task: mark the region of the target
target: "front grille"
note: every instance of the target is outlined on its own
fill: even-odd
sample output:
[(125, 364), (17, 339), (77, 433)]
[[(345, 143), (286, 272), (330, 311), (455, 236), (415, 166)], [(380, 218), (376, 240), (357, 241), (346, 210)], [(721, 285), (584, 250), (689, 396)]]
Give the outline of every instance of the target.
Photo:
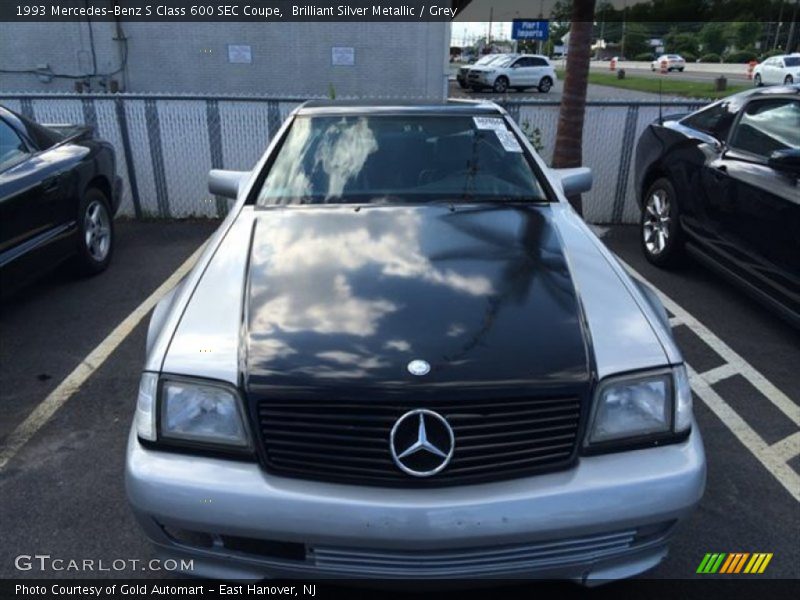
[[(284, 476), (377, 485), (440, 485), (508, 479), (569, 466), (575, 458), (582, 404), (578, 397), (519, 398), (490, 400), (438, 400), (426, 402), (384, 402), (262, 399), (256, 407), (263, 449), (262, 458), (268, 471)], [(443, 471), (429, 478), (413, 477), (401, 471), (394, 463), (389, 448), (390, 432), (397, 419), (416, 407), (435, 411), (445, 418), (454, 431), (455, 448), (451, 462)]]

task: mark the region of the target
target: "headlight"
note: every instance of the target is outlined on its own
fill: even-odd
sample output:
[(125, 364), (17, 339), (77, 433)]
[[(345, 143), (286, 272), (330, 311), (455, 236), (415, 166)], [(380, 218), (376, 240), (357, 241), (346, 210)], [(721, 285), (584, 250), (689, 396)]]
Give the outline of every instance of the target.
[(594, 398), (592, 418), (587, 439), (587, 445), (603, 444), (611, 442), (658, 439), (686, 432), (691, 425), (692, 413), (692, 397), (685, 368), (681, 367), (643, 374), (610, 378), (600, 383)]
[[(241, 400), (235, 388), (226, 384), (196, 380), (164, 378), (159, 387), (156, 374), (144, 373), (141, 380), (136, 420), (137, 432), (140, 438), (151, 441), (160, 440), (217, 446), (228, 446), (241, 449), (250, 447), (250, 439)], [(158, 431), (156, 431), (156, 415), (158, 415)]]

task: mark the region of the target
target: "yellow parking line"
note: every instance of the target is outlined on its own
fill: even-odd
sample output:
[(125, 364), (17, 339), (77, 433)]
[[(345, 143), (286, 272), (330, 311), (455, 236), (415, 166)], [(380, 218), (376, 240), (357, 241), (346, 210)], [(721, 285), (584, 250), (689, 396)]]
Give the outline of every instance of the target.
[(38, 432), (67, 401), (106, 360), (167, 292), (173, 287), (191, 270), (204, 248), (204, 243), (145, 300), (131, 313), (96, 347), (84, 359), (31, 413), (8, 437), (5, 443), (0, 449), (0, 472), (4, 469), (8, 463), (27, 442)]

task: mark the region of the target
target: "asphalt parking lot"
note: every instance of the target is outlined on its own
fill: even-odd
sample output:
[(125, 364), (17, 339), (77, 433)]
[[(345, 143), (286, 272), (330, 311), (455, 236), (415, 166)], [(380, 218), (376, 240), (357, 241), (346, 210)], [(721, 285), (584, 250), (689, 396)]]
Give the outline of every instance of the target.
[[(0, 511), (3, 542), (0, 546), (0, 577), (79, 577), (93, 574), (52, 571), (20, 572), (13, 564), (18, 554), (47, 554), (68, 559), (149, 559), (151, 552), (126, 503), (123, 482), (124, 450), (134, 408), (148, 320), (128, 317), (183, 264), (214, 230), (216, 222), (146, 223), (119, 221), (116, 253), (111, 268), (97, 278), (76, 281), (62, 268), (0, 305), (0, 457)], [(775, 554), (763, 578), (800, 578), (800, 510), (800, 434), (798, 426), (800, 391), (800, 335), (712, 273), (692, 263), (678, 272), (657, 271), (640, 256), (636, 227), (597, 228), (606, 243), (633, 269), (665, 295), (677, 337), (695, 376), (695, 412), (704, 437), (708, 459), (708, 488), (699, 510), (677, 531), (669, 557), (647, 577), (691, 579), (706, 552), (767, 552)], [(79, 388), (59, 397), (64, 404), (18, 444), (20, 426), (77, 368), (92, 373)], [(125, 570), (96, 574), (105, 577), (156, 576), (160, 573)], [(100, 365), (92, 352), (101, 342), (113, 350)], [(3, 455), (10, 445), (19, 449)], [(107, 337), (118, 328), (110, 345)]]

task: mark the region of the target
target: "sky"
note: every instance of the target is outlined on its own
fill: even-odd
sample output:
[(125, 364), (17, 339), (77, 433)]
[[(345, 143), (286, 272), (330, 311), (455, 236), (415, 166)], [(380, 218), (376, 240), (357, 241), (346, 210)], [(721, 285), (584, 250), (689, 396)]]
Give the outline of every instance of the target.
[[(471, 45), (476, 39), (487, 35), (489, 22), (457, 22), (453, 21), (451, 25), (451, 45), (460, 46)], [(510, 39), (511, 31), (511, 21), (505, 22), (492, 22), (492, 39)]]

